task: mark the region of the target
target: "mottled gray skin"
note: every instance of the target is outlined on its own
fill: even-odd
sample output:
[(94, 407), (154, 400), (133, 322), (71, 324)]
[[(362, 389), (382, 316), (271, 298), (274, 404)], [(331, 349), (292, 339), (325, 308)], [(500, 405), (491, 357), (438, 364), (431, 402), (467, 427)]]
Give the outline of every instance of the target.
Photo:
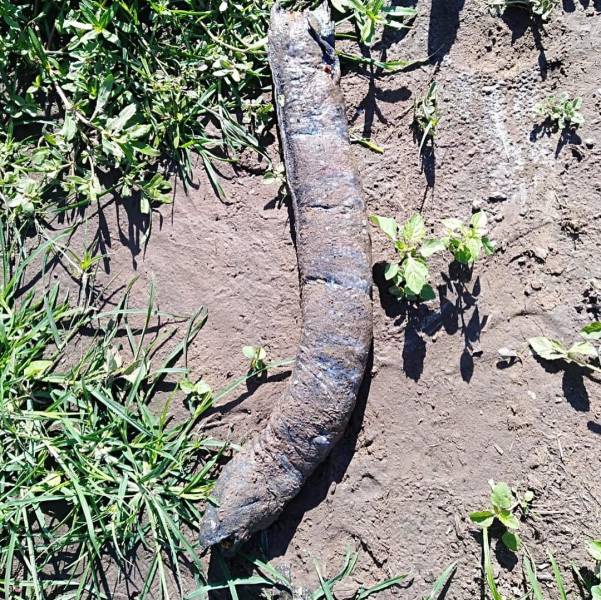
[(288, 182), (294, 206), (302, 313), (301, 339), (288, 392), (274, 410), (266, 427), (225, 466), (212, 493), (219, 506), (208, 506), (200, 525), (200, 538), (203, 548), (221, 542), (224, 549), (232, 549), (275, 520), (340, 438), (350, 418), (364, 373), (372, 337), (371, 276), (371, 250), (364, 198), (350, 148), (343, 96), (338, 85), (339, 75), (338, 63), (332, 51), (332, 27), (326, 10), (320, 9), (311, 13), (292, 13), (275, 7), (272, 13), (269, 35), (269, 58), (273, 76), (278, 117)]

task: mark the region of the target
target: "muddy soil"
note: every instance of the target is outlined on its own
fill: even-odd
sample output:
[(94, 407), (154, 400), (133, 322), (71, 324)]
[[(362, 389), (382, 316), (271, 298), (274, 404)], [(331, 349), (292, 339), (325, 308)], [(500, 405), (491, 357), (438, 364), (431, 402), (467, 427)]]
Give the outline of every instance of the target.
[[(441, 259), (432, 273), (439, 298), (418, 308), (403, 307), (386, 294), (381, 264), (393, 254), (383, 235), (374, 230), (374, 340), (372, 364), (348, 432), (332, 454), (262, 539), (276, 565), (289, 568), (297, 584), (315, 583), (314, 558), (329, 575), (339, 568), (347, 545), (363, 551), (353, 580), (368, 583), (399, 573), (413, 573), (415, 580), (409, 591), (385, 591), (380, 598), (420, 597), (448, 563), (461, 560), (447, 598), (465, 600), (480, 596), (480, 537), (466, 518), (469, 511), (485, 506), (489, 478), (536, 492), (532, 517), (521, 532), (539, 565), (546, 561), (546, 550), (554, 550), (562, 565), (586, 562), (584, 543), (591, 536), (601, 537), (601, 381), (576, 368), (564, 369), (535, 359), (528, 350), (526, 338), (540, 334), (572, 342), (578, 329), (601, 312), (601, 173), (601, 4), (567, 0), (544, 28), (530, 22), (524, 13), (512, 12), (501, 18), (491, 16), (478, 1), (436, 0), (418, 3), (419, 17), (410, 32), (387, 32), (372, 55), (406, 59), (432, 57), (427, 65), (396, 75), (351, 70), (342, 79), (353, 134), (370, 137), (385, 149), (383, 156), (354, 145), (370, 212), (404, 219), (419, 210), (435, 231), (445, 217), (465, 218), (479, 207), (488, 213), (499, 251), (475, 267), (471, 280), (459, 282)], [(161, 309), (191, 314), (201, 304), (209, 309), (209, 322), (190, 351), (189, 362), (196, 377), (203, 376), (216, 390), (248, 368), (240, 348), (246, 344), (264, 344), (273, 360), (294, 357), (299, 333), (298, 277), (289, 208), (276, 187), (245, 171), (223, 171), (227, 203), (216, 199), (199, 165), (195, 185), (186, 191), (178, 182), (173, 206), (161, 212), (144, 253), (135, 216), (122, 212), (103, 227), (110, 276), (123, 283), (136, 273), (143, 279), (135, 288), (141, 301), (147, 282), (154, 280)], [(261, 427), (288, 384), (288, 372), (280, 369), (263, 382), (224, 399), (204, 425), (210, 433), (242, 444)], [(568, 139), (538, 131), (535, 106), (550, 94), (565, 90), (583, 98), (586, 123)], [(412, 103), (434, 77), (439, 84), (442, 114), (434, 152), (421, 161), (410, 128)], [(494, 542), (502, 592), (519, 597), (521, 567)], [(510, 366), (499, 359), (498, 348), (513, 348), (521, 357)], [(185, 419), (185, 407), (175, 406), (176, 414)], [(542, 578), (551, 579), (543, 565)]]

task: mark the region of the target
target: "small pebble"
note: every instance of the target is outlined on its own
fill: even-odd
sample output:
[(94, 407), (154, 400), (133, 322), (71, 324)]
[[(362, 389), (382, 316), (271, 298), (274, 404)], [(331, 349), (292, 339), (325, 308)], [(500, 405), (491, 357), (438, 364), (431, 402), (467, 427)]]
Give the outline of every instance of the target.
[(540, 246), (536, 246), (532, 248), (532, 251), (535, 257), (540, 260), (543, 261), (547, 258), (549, 251), (545, 248)]
[(591, 149), (592, 148), (595, 146), (595, 142), (592, 138), (588, 138), (584, 140), (584, 142), (587, 148)]

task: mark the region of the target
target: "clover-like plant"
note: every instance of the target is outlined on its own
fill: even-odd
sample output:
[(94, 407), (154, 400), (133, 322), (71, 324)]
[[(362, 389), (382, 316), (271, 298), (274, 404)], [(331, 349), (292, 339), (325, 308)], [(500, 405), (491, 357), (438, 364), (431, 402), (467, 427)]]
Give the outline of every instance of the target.
[(439, 239), (426, 239), (426, 229), (422, 216), (415, 213), (401, 228), (394, 218), (372, 215), (369, 220), (378, 227), (393, 241), (399, 259), (385, 264), (384, 278), (391, 283), (389, 290), (391, 294), (399, 298), (405, 298), (411, 300), (429, 300), (435, 298), (434, 291), (429, 283), (429, 273), (426, 260), (436, 252), (444, 250), (444, 246)]
[(563, 130), (575, 129), (584, 123), (584, 118), (581, 112), (582, 104), (582, 98), (577, 97), (572, 99), (565, 91), (557, 96), (553, 95), (550, 96), (536, 108), (538, 114), (544, 118), (546, 122), (557, 130), (565, 131)]
[(361, 41), (365, 45), (370, 46), (375, 43), (377, 26), (385, 26), (399, 29), (408, 28), (407, 21), (414, 18), (418, 12), (412, 7), (391, 6), (384, 0), (330, 0), (333, 7), (342, 14), (349, 14), (355, 21)]
[(443, 224), (445, 231), (442, 241), (444, 245), (453, 255), (455, 260), (462, 264), (471, 265), (475, 262), (483, 255), (487, 256), (494, 254), (494, 244), (488, 237), (487, 217), (485, 212), (481, 211), (472, 215), (470, 223), (466, 225), (460, 220), (456, 218), (444, 219)]
[(573, 363), (585, 368), (601, 373), (601, 346), (596, 346), (594, 342), (598, 343), (601, 339), (601, 322), (596, 321), (587, 325), (580, 330), (580, 335), (583, 339), (575, 342), (568, 349), (562, 341), (540, 336), (531, 338), (527, 341), (534, 353), (546, 360), (554, 361), (559, 360), (568, 363)]

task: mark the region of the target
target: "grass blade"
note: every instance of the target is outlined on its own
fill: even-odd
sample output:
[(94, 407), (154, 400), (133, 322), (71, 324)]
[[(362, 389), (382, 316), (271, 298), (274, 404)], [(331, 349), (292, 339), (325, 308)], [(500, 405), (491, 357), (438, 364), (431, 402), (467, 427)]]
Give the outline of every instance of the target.
[(449, 581), (455, 573), (457, 566), (457, 562), (454, 562), (445, 569), (441, 574), (436, 581), (430, 594), (426, 600), (437, 600)]
[(544, 600), (541, 588), (539, 583), (537, 579), (536, 572), (533, 564), (527, 556), (524, 556), (523, 561), (523, 567), (527, 582), (530, 585), (531, 591), (535, 600)]
[(558, 565), (552, 552), (549, 550), (548, 554), (559, 593), (560, 600), (568, 600), (567, 597), (564, 580)]

